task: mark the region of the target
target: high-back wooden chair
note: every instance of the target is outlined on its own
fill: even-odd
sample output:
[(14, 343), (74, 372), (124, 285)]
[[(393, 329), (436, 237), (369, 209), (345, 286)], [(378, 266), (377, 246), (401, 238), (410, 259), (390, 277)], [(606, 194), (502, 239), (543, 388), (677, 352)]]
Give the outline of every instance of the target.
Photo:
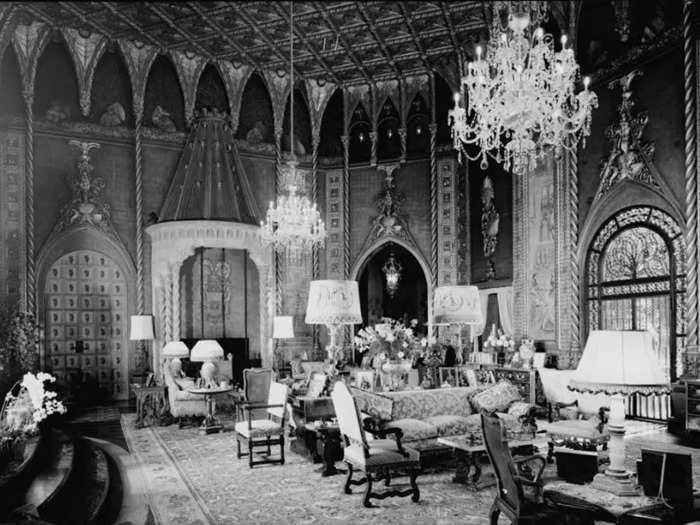
[[(401, 429), (388, 429), (386, 433), (393, 433), (396, 439), (367, 440), (358, 408), (353, 397), (344, 383), (339, 381), (334, 386), (331, 395), (340, 431), (345, 441), (344, 460), (348, 467), (348, 473), (344, 489), (345, 494), (352, 494), (351, 485), (359, 485), (366, 483), (363, 503), (365, 507), (372, 507), (371, 498), (382, 499), (393, 496), (404, 497), (410, 495), (415, 503), (419, 500), (420, 495), (416, 480), (419, 470), (419, 457), (417, 451), (401, 446)], [(384, 479), (386, 487), (390, 485), (392, 474), (397, 471), (408, 473), (410, 488), (405, 490), (388, 489), (381, 493), (372, 492), (373, 481)], [(365, 477), (359, 480), (352, 480), (353, 470), (359, 470), (365, 473)]]
[[(251, 404), (263, 404), (267, 401), (271, 383), (273, 378), (273, 370), (270, 368), (248, 368), (243, 370), (243, 388), (245, 397), (244, 402)], [(245, 417), (243, 410), (243, 406), (239, 404), (239, 411), (237, 416), (240, 421)], [(258, 411), (253, 414), (257, 417), (265, 417), (264, 411)]]

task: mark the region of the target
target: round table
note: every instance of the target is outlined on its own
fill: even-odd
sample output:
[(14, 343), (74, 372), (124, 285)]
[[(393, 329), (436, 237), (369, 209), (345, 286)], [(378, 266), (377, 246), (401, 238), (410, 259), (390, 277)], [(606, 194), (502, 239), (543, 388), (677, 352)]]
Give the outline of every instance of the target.
[(188, 388), (187, 391), (193, 394), (203, 395), (206, 404), (207, 414), (200, 427), (200, 434), (208, 434), (218, 432), (222, 430), (223, 426), (219, 420), (214, 416), (213, 411), (214, 402), (213, 401), (214, 396), (218, 394), (224, 394), (233, 391), (233, 387), (227, 386), (228, 387), (205, 388)]

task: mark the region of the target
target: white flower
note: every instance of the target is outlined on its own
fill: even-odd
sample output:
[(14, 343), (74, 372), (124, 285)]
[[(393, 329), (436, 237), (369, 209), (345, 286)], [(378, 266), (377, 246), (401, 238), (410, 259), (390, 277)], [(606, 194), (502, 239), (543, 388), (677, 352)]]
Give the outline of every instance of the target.
[(397, 356), (399, 359), (403, 359), (405, 355), (403, 351), (399, 351), (398, 353), (397, 351)]
[(407, 341), (403, 341), (402, 343), (402, 347), (404, 348), (408, 348), (409, 346), (408, 342)]

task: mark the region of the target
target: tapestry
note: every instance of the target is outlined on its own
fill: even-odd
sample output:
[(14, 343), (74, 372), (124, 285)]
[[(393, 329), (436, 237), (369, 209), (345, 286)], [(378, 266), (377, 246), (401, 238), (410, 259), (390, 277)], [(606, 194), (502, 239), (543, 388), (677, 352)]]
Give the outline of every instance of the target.
[(528, 175), (528, 234), (526, 288), (528, 292), (528, 326), (527, 335), (531, 338), (542, 340), (552, 340), (555, 336), (555, 228), (555, 190), (554, 186), (555, 168), (554, 160), (550, 155)]
[(25, 195), (24, 166), (25, 162), (24, 151), (24, 142), (22, 133), (11, 131), (0, 133), (0, 241), (0, 304), (5, 304), (10, 308), (15, 309), (21, 298), (26, 278), (25, 272), (26, 266), (25, 262), (26, 258), (24, 224), (25, 218), (24, 207)]

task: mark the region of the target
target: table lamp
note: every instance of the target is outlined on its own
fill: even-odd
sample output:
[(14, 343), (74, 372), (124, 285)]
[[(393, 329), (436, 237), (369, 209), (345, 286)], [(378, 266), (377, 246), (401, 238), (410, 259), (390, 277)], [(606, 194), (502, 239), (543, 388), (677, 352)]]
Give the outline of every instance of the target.
[(169, 341), (161, 351), (162, 358), (169, 358), (172, 373), (175, 375), (182, 371), (182, 364), (180, 358), (184, 358), (189, 357), (190, 352), (189, 349), (183, 341)]
[[(153, 318), (152, 315), (132, 315), (130, 318), (130, 333), (129, 338), (133, 341), (151, 341), (155, 339)], [(143, 343), (143, 347), (142, 347), (144, 363), (148, 363), (148, 352), (147, 343)]]
[(215, 361), (222, 359), (224, 355), (223, 349), (216, 340), (210, 340), (204, 339), (198, 341), (192, 349), (190, 356), (191, 362), (203, 362), (200, 372), (200, 375), (207, 388), (217, 388), (216, 382), (217, 366)]
[(670, 391), (669, 384), (653, 351), (653, 335), (649, 332), (641, 331), (598, 330), (590, 333), (580, 362), (568, 386), (569, 389), (580, 393), (597, 394), (602, 393), (611, 396), (608, 429), (610, 433), (609, 451), (610, 463), (604, 474), (597, 474), (592, 483), (592, 487), (621, 496), (639, 494), (630, 472), (626, 470), (624, 465), (625, 455), (625, 396), (638, 394), (646, 396), (664, 394)]
[(306, 324), (319, 324), (324, 325), (329, 329), (330, 341), (326, 348), (329, 362), (334, 364), (342, 348), (337, 344), (338, 334), (342, 325), (362, 324), (359, 296), (359, 290), (357, 281), (347, 280), (315, 280), (310, 283), (309, 295), (305, 320)]
[(456, 354), (457, 363), (461, 364), (463, 360), (463, 355), (461, 331), (461, 327), (482, 324), (483, 320), (479, 291), (476, 286), (460, 285), (437, 286), (434, 291), (433, 308), (433, 324), (439, 326), (446, 326), (455, 325), (459, 327), (458, 334), (458, 346)]

